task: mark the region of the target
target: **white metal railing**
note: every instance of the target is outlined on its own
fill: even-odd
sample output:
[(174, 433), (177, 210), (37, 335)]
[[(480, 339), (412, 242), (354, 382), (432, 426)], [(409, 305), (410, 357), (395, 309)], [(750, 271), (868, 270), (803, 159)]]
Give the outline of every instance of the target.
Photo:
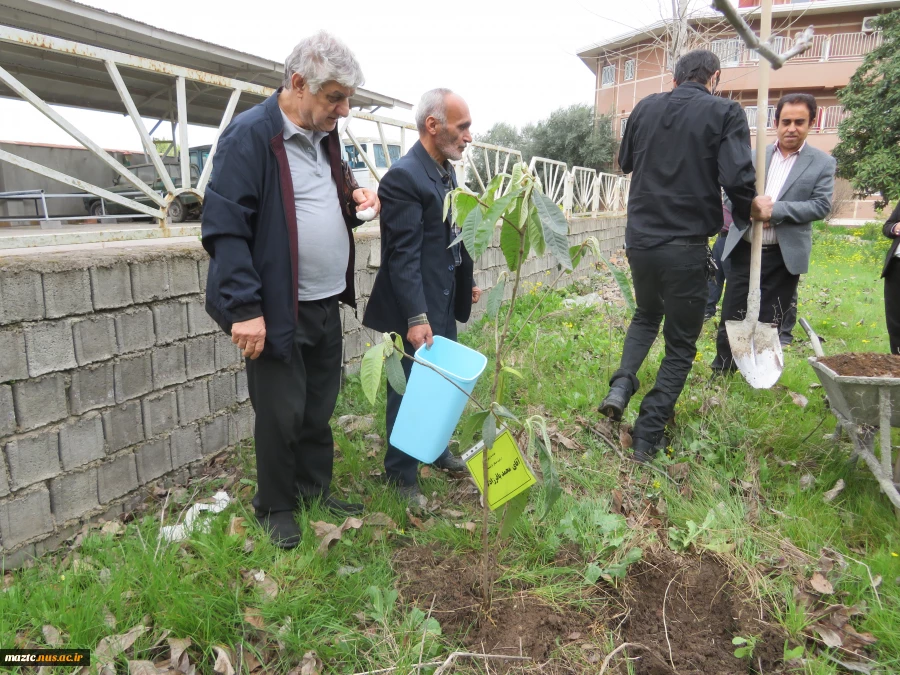
[(568, 168), (566, 162), (534, 156), (531, 160), (529, 169), (537, 178), (545, 195), (558, 204), (563, 205), (566, 189), (566, 177), (568, 173)]
[[(744, 111), (750, 129), (756, 129), (757, 123), (757, 106), (745, 106)], [(767, 109), (767, 116), (766, 129), (775, 129), (775, 114), (776, 106), (770, 105)]]
[(821, 107), (817, 115), (816, 127), (820, 129), (836, 129), (842, 120), (849, 116), (849, 113), (840, 105)]
[[(513, 149), (481, 142), (474, 142), (467, 148), (464, 159), (464, 166), (468, 170), (464, 172), (465, 182), (473, 188), (480, 188), (480, 191), (484, 191), (495, 176), (510, 173), (514, 164), (523, 162), (521, 151)], [(509, 180), (503, 179), (499, 193), (504, 195), (509, 188)]]
[(579, 213), (594, 212), (599, 210), (599, 191), (597, 188), (597, 170), (577, 166), (572, 168), (571, 172), (573, 185), (572, 192), (572, 204), (571, 208), (573, 213)]
[[(806, 62), (817, 61), (824, 62), (836, 60), (860, 58), (880, 45), (882, 41), (882, 33), (878, 31), (834, 34), (817, 34), (813, 36), (812, 46), (806, 51), (796, 57), (791, 61)], [(726, 38), (712, 41), (708, 44), (708, 48), (719, 56), (722, 67), (732, 67), (753, 65), (759, 61), (758, 52), (747, 47), (740, 38)], [(774, 51), (779, 54), (786, 52), (794, 46), (794, 38), (787, 36), (774, 36), (772, 40)]]

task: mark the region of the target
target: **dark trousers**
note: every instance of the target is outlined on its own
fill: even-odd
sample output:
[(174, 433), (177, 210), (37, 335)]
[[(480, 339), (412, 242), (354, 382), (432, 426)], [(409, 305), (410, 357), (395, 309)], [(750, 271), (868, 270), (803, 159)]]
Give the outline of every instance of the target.
[[(386, 480), (400, 486), (412, 486), (417, 484), (418, 460), (408, 455), (398, 448), (392, 445), (389, 441), (403, 397), (392, 388), (388, 381), (387, 385), (386, 430), (388, 445), (384, 462)], [(452, 327), (441, 335), (446, 338), (456, 340), (457, 336), (456, 323), (452, 320), (447, 323)], [(413, 363), (410, 359), (403, 358), (402, 363), (405, 375), (408, 381)], [(414, 354), (416, 349), (403, 337), (404, 351), (408, 354)], [(450, 450), (445, 450), (441, 457), (446, 456)]]
[(886, 320), (890, 343), (890, 350), (892, 354), (900, 354), (900, 260), (894, 259), (889, 264), (885, 273), (884, 284), (884, 296)]
[(626, 335), (620, 367), (611, 377), (611, 384), (621, 377), (629, 377), (635, 390), (639, 387), (637, 374), (658, 334), (661, 323), (664, 317), (665, 356), (659, 369), (654, 387), (643, 399), (633, 436), (655, 444), (662, 435), (682, 390), (696, 354), (696, 342), (702, 330), (705, 309), (708, 297), (707, 276), (707, 245), (701, 242), (688, 244), (672, 243), (649, 249), (627, 249), (627, 255), (632, 274), (637, 308)]
[(709, 295), (705, 313), (707, 317), (711, 317), (715, 315), (717, 310), (717, 306), (722, 295), (726, 280), (727, 274), (727, 265), (731, 263), (728, 259), (722, 260), (722, 255), (727, 237), (727, 231), (719, 233), (715, 242), (712, 248), (712, 255), (717, 267), (715, 275), (708, 280), (708, 285)]
[[(746, 314), (749, 288), (750, 262), (750, 244), (742, 239), (730, 254), (731, 264), (723, 302), (722, 318), (718, 326), (717, 343), (717, 354), (711, 366), (715, 369), (733, 370), (737, 367), (734, 365), (725, 325), (726, 320), (742, 320)], [(763, 323), (776, 324), (780, 327), (786, 312), (792, 304), (799, 280), (799, 275), (790, 274), (785, 265), (780, 248), (777, 244), (763, 247), (761, 266), (761, 297), (759, 321)]]
[(797, 306), (798, 302), (799, 286), (795, 290), (795, 291), (790, 305), (784, 313), (779, 332), (780, 340), (783, 345), (793, 343), (793, 331), (796, 325), (797, 319)]
[(342, 332), (337, 296), (326, 299), (299, 303), (297, 324), (289, 363), (262, 356), (256, 360), (246, 359), (248, 390), (255, 413), (255, 446), (258, 487), (252, 504), (261, 512), (291, 511), (297, 507), (299, 497), (327, 496), (332, 477), (334, 452), (332, 431), (329, 422), (334, 410), (340, 387), (342, 359)]

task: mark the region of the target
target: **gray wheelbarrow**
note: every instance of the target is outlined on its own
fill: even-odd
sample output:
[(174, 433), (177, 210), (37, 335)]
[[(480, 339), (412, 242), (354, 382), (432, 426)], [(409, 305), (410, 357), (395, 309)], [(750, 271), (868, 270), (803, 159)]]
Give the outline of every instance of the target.
[[(882, 377), (841, 376), (819, 360), (825, 357), (818, 337), (805, 319), (800, 319), (800, 323), (810, 338), (816, 356), (808, 359), (826, 392), (831, 409), (842, 429), (846, 430), (853, 443), (854, 449), (851, 459), (862, 457), (883, 491), (900, 515), (900, 452), (892, 466), (891, 427), (900, 428), (900, 378)], [(875, 454), (875, 436), (880, 435), (880, 457)]]

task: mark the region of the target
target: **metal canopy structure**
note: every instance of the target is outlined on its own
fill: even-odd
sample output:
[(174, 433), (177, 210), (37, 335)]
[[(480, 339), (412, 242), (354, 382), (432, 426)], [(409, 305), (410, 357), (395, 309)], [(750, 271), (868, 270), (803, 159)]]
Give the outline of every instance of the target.
[[(103, 61), (74, 54), (40, 49), (45, 42), (40, 36), (46, 36), (146, 59), (159, 61), (227, 79), (259, 85), (258, 92), (244, 90), (235, 110), (235, 115), (257, 103), (279, 86), (283, 75), (283, 64), (162, 29), (69, 0), (0, 0), (0, 27), (16, 29), (17, 33), (4, 35), (0, 49), (0, 64), (46, 103), (122, 113), (126, 110)], [(172, 85), (172, 75), (152, 69), (121, 67), (121, 76), (140, 114), (148, 118), (177, 120), (177, 106)], [(187, 91), (187, 117), (191, 124), (218, 126), (230, 98), (230, 90), (190, 80)], [(351, 106), (365, 108), (382, 107), (411, 109), (411, 104), (360, 88), (351, 100)], [(0, 97), (17, 97), (8, 89), (0, 86)]]

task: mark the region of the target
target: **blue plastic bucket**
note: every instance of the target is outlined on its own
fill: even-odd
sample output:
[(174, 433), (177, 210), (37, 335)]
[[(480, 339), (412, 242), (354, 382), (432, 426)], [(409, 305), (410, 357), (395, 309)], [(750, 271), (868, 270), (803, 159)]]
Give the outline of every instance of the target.
[[(467, 396), (438, 373), (418, 363), (414, 363), (390, 439), (391, 444), (411, 456), (424, 463), (431, 463), (441, 455), (452, 436), (468, 400)], [(478, 352), (456, 342), (436, 335), (430, 350), (423, 345), (415, 353), (416, 358), (433, 365), (449, 377), (470, 395), (487, 363), (487, 358)]]

